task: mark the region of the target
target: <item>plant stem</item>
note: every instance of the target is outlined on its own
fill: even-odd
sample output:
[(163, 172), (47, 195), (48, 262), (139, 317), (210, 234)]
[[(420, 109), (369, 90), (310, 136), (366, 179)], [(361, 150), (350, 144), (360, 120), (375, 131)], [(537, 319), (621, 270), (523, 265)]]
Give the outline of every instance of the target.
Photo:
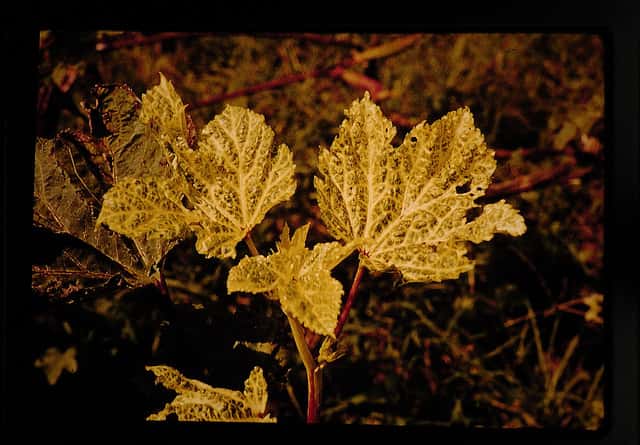
[(317, 366), (316, 362), (311, 353), (305, 340), (304, 331), (301, 325), (296, 319), (285, 312), (287, 316), (292, 332), (296, 346), (301, 357), (306, 370), (308, 390), (307, 411), (307, 423), (318, 423), (319, 402), (320, 378), (321, 373)]
[(200, 32), (165, 32), (146, 36), (144, 35), (136, 35), (132, 37), (128, 37), (115, 39), (104, 39), (96, 43), (96, 50), (100, 52), (118, 49), (126, 47), (148, 45), (165, 40), (185, 38), (205, 35), (208, 33)]
[[(321, 370), (318, 366), (306, 342), (304, 329), (296, 319), (285, 312), (291, 328), (295, 343), (306, 370), (308, 391), (307, 414), (307, 423), (318, 423), (318, 418), (321, 384)], [(260, 255), (249, 231), (245, 236), (244, 240), (252, 256)]]
[(165, 258), (163, 258), (160, 264), (159, 271), (159, 279), (156, 284), (157, 287), (164, 296), (169, 296), (169, 293), (165, 278), (164, 273), (163, 271), (165, 262)]
[(355, 275), (346, 301), (343, 307), (339, 317), (337, 325), (334, 332), (336, 339), (339, 338), (340, 335), (356, 296), (359, 285), (364, 274), (365, 267), (360, 263), (357, 270)]
[(259, 255), (259, 251), (258, 251), (254, 242), (251, 235), (251, 232), (248, 232), (245, 236), (244, 240), (252, 256), (257, 256)]

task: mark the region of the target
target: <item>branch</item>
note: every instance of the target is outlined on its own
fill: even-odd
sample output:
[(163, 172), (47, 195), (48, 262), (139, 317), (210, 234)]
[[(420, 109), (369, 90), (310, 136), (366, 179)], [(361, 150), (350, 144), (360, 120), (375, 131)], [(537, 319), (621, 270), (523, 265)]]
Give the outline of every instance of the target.
[(336, 35), (309, 33), (278, 32), (273, 32), (271, 33), (264, 33), (256, 34), (256, 37), (277, 38), (289, 38), (317, 43), (344, 46), (356, 48), (362, 47), (361, 43), (354, 42), (349, 35), (342, 36)]
[(139, 46), (148, 45), (166, 40), (178, 39), (211, 34), (204, 32), (165, 32), (147, 36), (139, 34), (134, 35), (136, 36), (117, 39), (101, 39), (96, 44), (96, 51), (101, 52), (119, 49), (132, 46)]
[(577, 170), (574, 172), (570, 172), (570, 169), (575, 166), (576, 162), (575, 158), (569, 158), (569, 160), (552, 168), (539, 170), (529, 174), (520, 176), (512, 179), (492, 184), (486, 191), (485, 197), (490, 197), (501, 196), (520, 193), (530, 190), (541, 184), (549, 182), (562, 176), (568, 173), (568, 178), (574, 178), (583, 176), (592, 170), (590, 168)]
[(353, 66), (371, 60), (386, 57), (399, 52), (416, 42), (421, 37), (418, 33), (393, 40), (384, 44), (357, 53), (328, 68), (317, 68), (307, 72), (291, 74), (272, 80), (236, 90), (211, 96), (197, 101), (190, 105), (190, 109), (195, 109), (233, 98), (273, 89), (312, 78), (328, 77), (333, 78), (341, 77), (347, 83), (363, 88), (373, 88), (372, 95), (374, 100), (384, 98), (387, 94), (378, 81), (347, 69)]
[(248, 232), (245, 236), (245, 242), (252, 256), (259, 256), (259, 251), (258, 251), (254, 242), (251, 235), (251, 232)]
[(108, 280), (118, 273), (93, 272), (88, 270), (80, 270), (51, 268), (44, 266), (32, 265), (32, 273), (45, 276), (60, 277), (79, 277), (91, 279), (103, 279)]
[(525, 321), (541, 316), (544, 318), (548, 317), (559, 311), (573, 313), (577, 315), (584, 316), (584, 313), (573, 308), (577, 304), (584, 303), (584, 298), (578, 298), (557, 304), (543, 311), (530, 312), (526, 315), (508, 320), (503, 325), (508, 328)]

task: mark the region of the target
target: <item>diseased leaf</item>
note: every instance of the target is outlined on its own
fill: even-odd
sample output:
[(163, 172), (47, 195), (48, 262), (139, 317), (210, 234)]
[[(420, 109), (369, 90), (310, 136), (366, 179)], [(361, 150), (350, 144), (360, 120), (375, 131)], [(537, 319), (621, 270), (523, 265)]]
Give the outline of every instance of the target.
[[(291, 151), (284, 144), (273, 150), (274, 132), (264, 123), (264, 117), (244, 108), (229, 106), (203, 128), (196, 150), (188, 144), (190, 131), (183, 104), (170, 82), (161, 76), (161, 83), (142, 96), (141, 118), (156, 134), (157, 139), (167, 152), (167, 157), (174, 170), (173, 195), (182, 194), (180, 202), (176, 202), (167, 218), (175, 218), (196, 234), (196, 249), (206, 257), (235, 258), (235, 247), (253, 227), (261, 221), (270, 208), (290, 198), (295, 191), (294, 168)], [(113, 229), (128, 236), (156, 237), (153, 225), (111, 224), (124, 221), (113, 217), (112, 213), (118, 212), (127, 204), (130, 210), (140, 204), (144, 212), (148, 207), (146, 198), (131, 201), (131, 192), (123, 190), (124, 186), (117, 184), (107, 194), (100, 219)], [(154, 193), (156, 205), (161, 194)], [(125, 196), (129, 204), (122, 201)]]
[(310, 225), (306, 224), (297, 230), (290, 240), (288, 226), (283, 230), (280, 241), (277, 245), (278, 251), (267, 257), (262, 256), (246, 257), (230, 270), (227, 283), (228, 292), (242, 291), (255, 293), (262, 292), (271, 292), (270, 297), (279, 300), (284, 311), (292, 315), (308, 328), (320, 334), (333, 336), (339, 313), (343, 291), (341, 283), (330, 275), (331, 269), (348, 256), (355, 249), (353, 244), (343, 246), (338, 242), (316, 244), (312, 250), (307, 249), (304, 244)]
[(149, 240), (162, 239), (177, 239), (183, 237), (186, 233), (189, 222), (190, 212), (181, 205), (181, 192), (175, 189), (175, 182), (169, 180), (147, 176), (139, 179), (129, 177), (124, 179), (105, 196), (103, 207), (110, 210), (101, 212), (97, 220), (97, 224), (105, 224), (112, 229), (135, 239), (145, 237)]
[(484, 194), (495, 168), (494, 152), (487, 148), (482, 135), (474, 125), (472, 113), (466, 108), (452, 112), (430, 125), (424, 122), (417, 125), (408, 133), (399, 147), (390, 145), (396, 130), (366, 93), (364, 98), (352, 104), (330, 149), (322, 149), (319, 158), (320, 177), (313, 178), (323, 219), (331, 235), (348, 243), (361, 238), (359, 250), (362, 263), (371, 271), (399, 270), (406, 281), (428, 282), (454, 278), (473, 267), (473, 262), (466, 258), (466, 241), (479, 242), (489, 240), (496, 232), (519, 236), (526, 230), (524, 221), (517, 211), (503, 201), (485, 206), (481, 215), (473, 221), (467, 222), (467, 211), (478, 206), (473, 201)]
[(42, 368), (50, 385), (56, 384), (63, 371), (66, 370), (71, 373), (75, 373), (78, 367), (76, 359), (76, 347), (69, 347), (63, 354), (57, 347), (53, 347), (47, 349), (43, 356), (35, 361), (34, 366), (38, 368)]
[[(141, 100), (125, 85), (103, 85), (94, 87), (93, 93), (96, 97), (96, 105), (90, 110), (92, 129), (98, 135), (102, 135), (101, 141), (110, 159), (112, 183), (119, 184), (129, 178), (140, 178), (144, 176), (152, 176), (159, 179), (171, 179), (172, 171), (166, 152), (162, 148), (154, 131), (141, 117)], [(131, 236), (148, 269), (157, 264), (178, 241), (174, 238), (149, 237), (144, 234), (137, 236)], [(126, 182), (120, 186), (126, 188)]]
[(65, 156), (64, 151), (56, 151), (55, 146), (58, 140), (37, 139), (36, 148), (34, 180), (34, 222), (55, 232), (67, 234), (79, 239), (96, 249), (121, 266), (130, 274), (129, 280), (133, 283), (144, 283), (149, 282), (137, 253), (118, 234), (101, 227), (96, 227), (96, 218), (99, 206), (99, 198), (94, 195), (86, 181), (77, 172), (73, 177), (61, 166), (68, 165), (75, 165), (71, 151), (66, 154), (69, 158), (68, 163), (61, 163), (58, 156)]
[(277, 418), (272, 418), (266, 411), (268, 397), (267, 384), (261, 368), (255, 366), (245, 382), (244, 392), (220, 388), (216, 388), (194, 379), (187, 378), (174, 368), (167, 366), (148, 366), (144, 368), (154, 373), (157, 382), (169, 389), (176, 391), (178, 395), (160, 411), (147, 417), (147, 420), (166, 420), (167, 415), (176, 414), (180, 421), (238, 422), (276, 422)]

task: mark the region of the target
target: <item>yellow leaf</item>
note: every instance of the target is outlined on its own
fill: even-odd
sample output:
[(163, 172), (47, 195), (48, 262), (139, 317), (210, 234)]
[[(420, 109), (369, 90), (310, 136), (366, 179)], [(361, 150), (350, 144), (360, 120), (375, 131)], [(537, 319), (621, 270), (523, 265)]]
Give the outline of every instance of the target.
[(306, 327), (320, 334), (333, 336), (339, 313), (343, 291), (342, 284), (330, 275), (331, 269), (348, 256), (355, 249), (353, 244), (343, 246), (337, 242), (316, 244), (312, 250), (307, 249), (304, 244), (310, 225), (307, 224), (296, 231), (290, 240), (288, 226), (283, 230), (277, 252), (267, 257), (260, 256), (246, 257), (230, 270), (227, 283), (228, 292), (242, 291), (255, 293), (262, 292), (271, 292), (271, 297), (279, 300), (284, 311), (297, 319)]
[(261, 368), (255, 367), (245, 381), (245, 387), (243, 392), (221, 388), (215, 388), (200, 381), (187, 378), (175, 369), (169, 366), (148, 366), (144, 368), (154, 373), (157, 382), (169, 389), (176, 391), (177, 395), (173, 401), (166, 404), (162, 410), (147, 417), (147, 420), (166, 420), (168, 415), (175, 414), (180, 421), (238, 422), (276, 422), (277, 418), (272, 418), (265, 412), (268, 398), (267, 385)]
[[(184, 104), (169, 81), (162, 76), (160, 84), (143, 95), (140, 119), (154, 131), (173, 170), (171, 181), (172, 191), (167, 191), (159, 177), (154, 183), (155, 187), (128, 189), (131, 183), (118, 183), (107, 193), (99, 220), (114, 230), (131, 237), (145, 235), (149, 238), (182, 235), (179, 229), (187, 228), (196, 235), (196, 250), (207, 257), (235, 258), (235, 247), (254, 226), (260, 222), (272, 207), (290, 198), (295, 191), (294, 168), (292, 153), (284, 143), (274, 150), (273, 145), (274, 133), (264, 121), (264, 117), (245, 108), (229, 106), (203, 128), (195, 149), (188, 144), (189, 132)], [(145, 215), (147, 224), (136, 225), (137, 218), (126, 218), (120, 213), (125, 207), (139, 216)], [(141, 182), (150, 183), (150, 178), (136, 178)], [(139, 192), (144, 194), (136, 198), (132, 195)]]
[(365, 92), (364, 98), (352, 104), (330, 148), (321, 150), (319, 157), (320, 177), (314, 178), (321, 213), (330, 234), (346, 243), (358, 241), (361, 261), (371, 271), (399, 270), (406, 281), (426, 282), (454, 278), (474, 265), (465, 256), (467, 250), (466, 241), (478, 242), (488, 240), (497, 232), (518, 236), (526, 230), (523, 219), (516, 211), (503, 201), (485, 206), (482, 214), (473, 221), (467, 223), (467, 211), (478, 206), (473, 201), (484, 194), (495, 168), (493, 152), (487, 148), (481, 133), (474, 125), (472, 113), (466, 107), (450, 113), (430, 125), (425, 122), (415, 125), (397, 149), (390, 144), (397, 131)]

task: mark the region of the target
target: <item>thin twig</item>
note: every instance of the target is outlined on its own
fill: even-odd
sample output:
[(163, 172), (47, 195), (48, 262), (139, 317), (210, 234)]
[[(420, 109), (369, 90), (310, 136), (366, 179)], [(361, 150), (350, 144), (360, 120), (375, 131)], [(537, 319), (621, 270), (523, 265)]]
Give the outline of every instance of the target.
[(554, 314), (559, 311), (568, 312), (574, 313), (578, 315), (584, 316), (584, 313), (573, 309), (572, 311), (572, 306), (579, 304), (584, 302), (584, 298), (577, 298), (562, 303), (556, 304), (549, 308), (543, 311), (533, 312), (529, 312), (525, 315), (513, 319), (507, 320), (504, 324), (505, 327), (511, 327), (522, 322), (529, 320), (536, 317), (541, 317), (545, 318), (550, 316)]
[(529, 320), (531, 321), (532, 328), (534, 335), (534, 340), (536, 347), (539, 362), (540, 366), (545, 382), (545, 388), (548, 388), (549, 384), (549, 375), (547, 371), (548, 367), (546, 359), (542, 345), (540, 334), (537, 324), (536, 318), (528, 301), (527, 302), (527, 306), (528, 312), (530, 316)]
[(305, 415), (296, 396), (292, 386), (289, 382), (287, 382), (286, 387), (287, 392), (292, 403), (297, 413), (300, 417), (300, 418), (305, 419)]
[[(541, 184), (549, 182), (565, 174), (569, 173), (570, 169), (575, 165), (576, 161), (574, 158), (570, 158), (569, 160), (554, 167), (547, 169), (542, 169), (526, 175), (522, 175), (512, 179), (492, 184), (486, 191), (485, 196), (490, 197), (501, 196), (520, 193), (530, 190)], [(588, 171), (583, 171), (582, 175), (588, 173)]]
[(579, 340), (579, 336), (577, 335), (572, 338), (560, 362), (551, 376), (550, 380), (545, 396), (544, 401), (544, 405), (547, 406), (551, 401), (554, 398), (558, 382), (568, 364), (569, 360), (573, 354), (578, 344)]
[(61, 277), (81, 277), (91, 279), (103, 279), (107, 280), (111, 278), (116, 274), (113, 273), (108, 273), (94, 272), (86, 270), (81, 270), (59, 269), (55, 268), (43, 267), (36, 265), (32, 265), (32, 273), (39, 274), (44, 276)]
[(233, 98), (273, 89), (312, 78), (327, 77), (331, 78), (342, 77), (347, 82), (358, 83), (370, 87), (375, 87), (373, 93), (381, 94), (377, 91), (378, 85), (375, 79), (368, 78), (366, 83), (363, 76), (356, 76), (347, 68), (371, 60), (386, 57), (401, 51), (416, 42), (420, 35), (408, 35), (360, 52), (344, 59), (338, 63), (327, 68), (317, 68), (306, 72), (287, 75), (282, 77), (229, 92), (222, 93), (198, 100), (190, 105), (190, 109), (195, 109)]
[(245, 236), (244, 240), (252, 256), (259, 256), (259, 251), (258, 251), (254, 242), (251, 235), (251, 232), (248, 232)]
[(290, 38), (303, 41), (308, 41), (322, 44), (346, 46), (354, 48), (361, 48), (362, 44), (355, 42), (348, 36), (343, 37), (334, 35), (327, 34), (305, 33), (281, 32), (273, 32), (269, 33), (260, 33), (255, 35), (256, 37), (277, 38)]
[(96, 43), (96, 50), (100, 52), (119, 49), (132, 46), (141, 46), (153, 44), (161, 41), (179, 39), (210, 34), (205, 32), (165, 32), (146, 36), (140, 34), (130, 37), (111, 39), (103, 39)]

